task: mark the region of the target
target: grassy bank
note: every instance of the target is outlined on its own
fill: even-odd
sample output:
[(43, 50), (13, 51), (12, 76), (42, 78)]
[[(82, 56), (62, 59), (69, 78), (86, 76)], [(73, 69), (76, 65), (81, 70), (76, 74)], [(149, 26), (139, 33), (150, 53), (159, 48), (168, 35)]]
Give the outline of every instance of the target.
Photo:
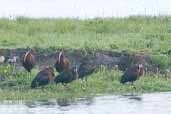
[(119, 81), (122, 74), (122, 72), (120, 71), (108, 71), (102, 68), (102, 69), (97, 72), (93, 74), (88, 78), (88, 82), (86, 83), (81, 84), (80, 80), (73, 81), (72, 83), (68, 84), (67, 88), (60, 84), (58, 85), (52, 82), (49, 85), (42, 89), (31, 89), (30, 86), (32, 80), (38, 71), (39, 70), (34, 70), (31, 74), (24, 72), (11, 73), (12, 69), (11, 68), (6, 66), (3, 71), (5, 72), (3, 73), (8, 75), (8, 76), (6, 80), (0, 83), (0, 100), (38, 100), (59, 99), (65, 99), (67, 98), (72, 99), (81, 97), (92, 96), (99, 94), (127, 94), (131, 93), (138, 94), (149, 92), (164, 91), (170, 91), (171, 89), (171, 80), (167, 80), (161, 77), (157, 76), (147, 76), (147, 75), (143, 77), (139, 80), (135, 82), (136, 89), (132, 89), (134, 88), (128, 84), (122, 85)]
[(88, 19), (84, 20), (72, 19), (32, 19), (20, 17), (15, 20), (0, 19), (0, 48), (15, 48), (28, 47), (26, 46), (32, 47), (36, 47), (45, 48), (52, 47), (59, 48), (63, 47), (73, 49), (96, 49), (115, 50), (119, 51), (123, 50), (134, 51), (141, 51), (149, 53), (163, 53), (168, 52), (171, 48), (170, 43), (171, 45), (171, 17), (161, 17), (163, 16), (155, 17), (132, 16), (128, 18), (120, 18)]
[[(104, 50), (121, 51), (125, 50), (129, 52), (144, 52), (151, 55), (153, 58), (152, 64), (156, 65), (160, 68), (166, 69), (171, 67), (171, 61), (170, 57), (171, 49), (171, 17), (153, 17), (133, 16), (128, 18), (116, 18), (94, 19), (79, 20), (77, 19), (32, 19), (20, 17), (15, 20), (0, 19), (0, 48), (25, 48), (28, 46), (32, 48), (59, 48), (63, 47), (68, 49), (95, 50), (99, 49)], [(104, 69), (100, 70), (96, 73), (92, 74), (88, 79), (87, 86), (83, 82), (84, 90), (81, 86), (81, 81), (77, 80), (69, 84), (68, 85), (68, 89), (64, 88), (63, 85), (57, 85), (53, 83), (50, 84), (43, 89), (38, 89), (34, 90), (30, 88), (31, 81), (35, 76), (39, 70), (35, 69), (31, 74), (24, 72), (13, 72), (10, 66), (1, 65), (0, 72), (6, 76), (6, 80), (0, 83), (0, 100), (41, 100), (54, 99), (71, 98), (75, 98), (94, 95), (99, 94), (125, 94), (134, 92), (139, 93), (162, 91), (171, 91), (171, 80), (167, 80), (161, 77), (157, 76), (150, 76), (146, 75), (136, 82), (135, 85), (137, 89), (135, 90), (128, 84), (122, 86), (119, 82), (122, 72), (120, 71), (108, 71)]]

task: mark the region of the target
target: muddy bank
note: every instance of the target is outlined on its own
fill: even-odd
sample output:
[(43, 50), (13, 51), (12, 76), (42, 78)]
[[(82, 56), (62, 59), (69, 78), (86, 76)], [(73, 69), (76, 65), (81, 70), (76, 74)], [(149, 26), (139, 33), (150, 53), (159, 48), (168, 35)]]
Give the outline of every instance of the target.
[[(64, 49), (65, 53), (65, 55), (69, 58), (71, 66), (75, 66), (79, 65), (82, 61), (87, 61), (87, 62), (91, 61), (92, 62), (98, 66), (104, 66), (108, 69), (112, 69), (117, 67), (117, 65), (119, 69), (124, 71), (125, 70), (132, 64), (140, 63), (144, 65), (145, 67), (146, 72), (149, 72), (158, 73), (159, 71), (164, 72), (160, 67), (158, 64), (154, 64), (153, 60), (152, 60), (151, 56), (143, 53), (129, 53), (124, 51), (122, 52), (118, 52), (99, 50), (94, 51), (88, 50), (74, 50)], [(50, 48), (48, 49), (44, 49), (34, 48), (36, 49), (32, 49), (32, 51), (36, 58), (37, 63), (37, 67), (42, 67), (48, 65), (54, 65), (55, 62), (58, 56), (59, 50), (59, 49)], [(20, 49), (0, 49), (0, 56), (4, 56), (5, 58), (5, 63), (9, 62), (9, 59), (14, 59), (12, 58), (17, 57), (18, 58), (16, 62), (17, 66), (21, 66), (21, 64), (23, 56), (28, 49), (24, 49), (18, 48)]]

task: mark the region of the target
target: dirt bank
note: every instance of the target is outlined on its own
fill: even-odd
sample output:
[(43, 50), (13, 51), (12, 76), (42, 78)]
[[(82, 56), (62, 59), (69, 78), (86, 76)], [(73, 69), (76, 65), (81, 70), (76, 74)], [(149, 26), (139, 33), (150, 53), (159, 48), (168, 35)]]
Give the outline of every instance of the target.
[[(159, 66), (154, 64), (151, 57), (149, 55), (142, 53), (136, 53), (120, 52), (106, 51), (98, 50), (94, 51), (86, 50), (73, 50), (65, 49), (65, 54), (69, 59), (71, 64), (71, 68), (73, 66), (79, 65), (83, 60), (90, 61), (99, 66), (104, 66), (108, 69), (116, 68), (117, 65), (120, 70), (124, 70), (126, 69), (132, 64), (136, 63), (140, 63), (144, 65), (147, 72), (151, 72), (155, 73), (159, 71), (160, 69), (160, 67)], [(37, 66), (42, 67), (40, 66), (50, 65), (54, 65), (55, 62), (57, 58), (59, 51), (59, 49), (55, 49), (51, 48), (47, 49), (43, 49), (35, 48), (36, 49), (32, 49), (37, 61)], [(24, 49), (18, 48), (20, 49), (0, 49), (0, 54), (1, 56), (5, 56), (5, 63), (10, 61), (7, 61), (13, 57), (16, 56), (20, 59), (17, 62), (18, 66), (21, 65), (23, 54), (29, 49)]]

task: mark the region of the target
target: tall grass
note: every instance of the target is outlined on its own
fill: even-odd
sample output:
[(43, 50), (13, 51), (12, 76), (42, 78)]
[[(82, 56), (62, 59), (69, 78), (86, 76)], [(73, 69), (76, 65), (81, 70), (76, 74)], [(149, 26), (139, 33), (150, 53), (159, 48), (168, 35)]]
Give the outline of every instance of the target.
[(39, 69), (34, 69), (32, 73), (30, 74), (23, 71), (17, 72), (12, 73), (10, 69), (13, 67), (11, 66), (5, 67), (1, 66), (1, 73), (2, 73), (6, 76), (6, 80), (2, 82), (0, 82), (0, 100), (38, 100), (59, 99), (72, 99), (80, 97), (91, 96), (93, 96), (99, 94), (134, 94), (132, 93), (137, 94), (149, 92), (164, 91), (170, 91), (171, 89), (171, 80), (167, 80), (161, 77), (157, 76), (150, 76), (146, 75), (140, 78), (140, 80), (136, 81), (135, 84), (136, 89), (133, 88), (129, 83), (124, 85), (120, 84), (120, 80), (121, 76), (123, 73), (122, 72), (117, 70), (113, 70), (109, 71), (103, 68), (99, 69), (96, 73), (94, 73), (88, 77), (88, 81), (82, 83), (82, 81), (80, 80), (76, 80), (72, 82), (67, 85), (67, 88), (60, 84), (57, 85), (53, 82), (46, 86), (47, 87), (36, 89), (31, 89), (30, 84), (31, 86), (31, 82), (37, 73)]
[(74, 49), (83, 49), (87, 47), (87, 46), (91, 49), (102, 49), (115, 50), (122, 51), (120, 50), (137, 51), (141, 51), (149, 53), (163, 53), (168, 52), (171, 48), (170, 44), (171, 42), (171, 17), (161, 17), (163, 16), (156, 17), (136, 16), (132, 16), (127, 18), (101, 18), (80, 20), (78, 19), (35, 19), (20, 17), (15, 20), (0, 19), (0, 48), (13, 48), (28, 47), (26, 46), (33, 47), (37, 47), (46, 48), (53, 47), (58, 48), (62, 47)]

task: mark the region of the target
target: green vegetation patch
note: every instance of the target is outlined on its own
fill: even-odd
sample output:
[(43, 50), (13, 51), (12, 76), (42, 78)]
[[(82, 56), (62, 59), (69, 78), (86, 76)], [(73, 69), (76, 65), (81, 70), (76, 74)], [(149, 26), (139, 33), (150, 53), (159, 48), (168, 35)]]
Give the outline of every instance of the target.
[(96, 49), (115, 50), (119, 51), (123, 50), (134, 51), (142, 51), (148, 53), (159, 53), (161, 54), (166, 53), (170, 54), (171, 46), (170, 47), (171, 41), (171, 17), (160, 16), (156, 17), (148, 16), (132, 16), (127, 18), (101, 18), (78, 20), (80, 19), (45, 19), (47, 18), (41, 19), (34, 19), (30, 18), (20, 17), (15, 20), (10, 20), (2, 18), (0, 20), (0, 48), (22, 48), (31, 47), (50, 48), (48, 47), (60, 48), (62, 47), (72, 49), (84, 49), (88, 47), (90, 49)]
[[(10, 72), (10, 74), (6, 72), (4, 75), (6, 77), (5, 81), (0, 82), (0, 100), (39, 100), (60, 99), (73, 99), (81, 97), (94, 96), (98, 94), (130, 94), (139, 94), (148, 92), (165, 91), (170, 91), (171, 89), (171, 80), (166, 80), (165, 78), (157, 76), (150, 76), (146, 75), (140, 78), (140, 80), (136, 81), (135, 84), (136, 89), (135, 89), (128, 83), (124, 85), (120, 84), (120, 78), (123, 73), (119, 70), (115, 70), (109, 71), (103, 68), (99, 70), (91, 75), (90, 75), (87, 82), (79, 80), (76, 80), (71, 83), (69, 83), (66, 88), (61, 84), (56, 85), (53, 81), (48, 85), (43, 88), (35, 89), (31, 89), (30, 86), (32, 80), (38, 72), (37, 68), (36, 70), (35, 68), (31, 74), (26, 72)], [(4, 70), (8, 69), (4, 66)]]

